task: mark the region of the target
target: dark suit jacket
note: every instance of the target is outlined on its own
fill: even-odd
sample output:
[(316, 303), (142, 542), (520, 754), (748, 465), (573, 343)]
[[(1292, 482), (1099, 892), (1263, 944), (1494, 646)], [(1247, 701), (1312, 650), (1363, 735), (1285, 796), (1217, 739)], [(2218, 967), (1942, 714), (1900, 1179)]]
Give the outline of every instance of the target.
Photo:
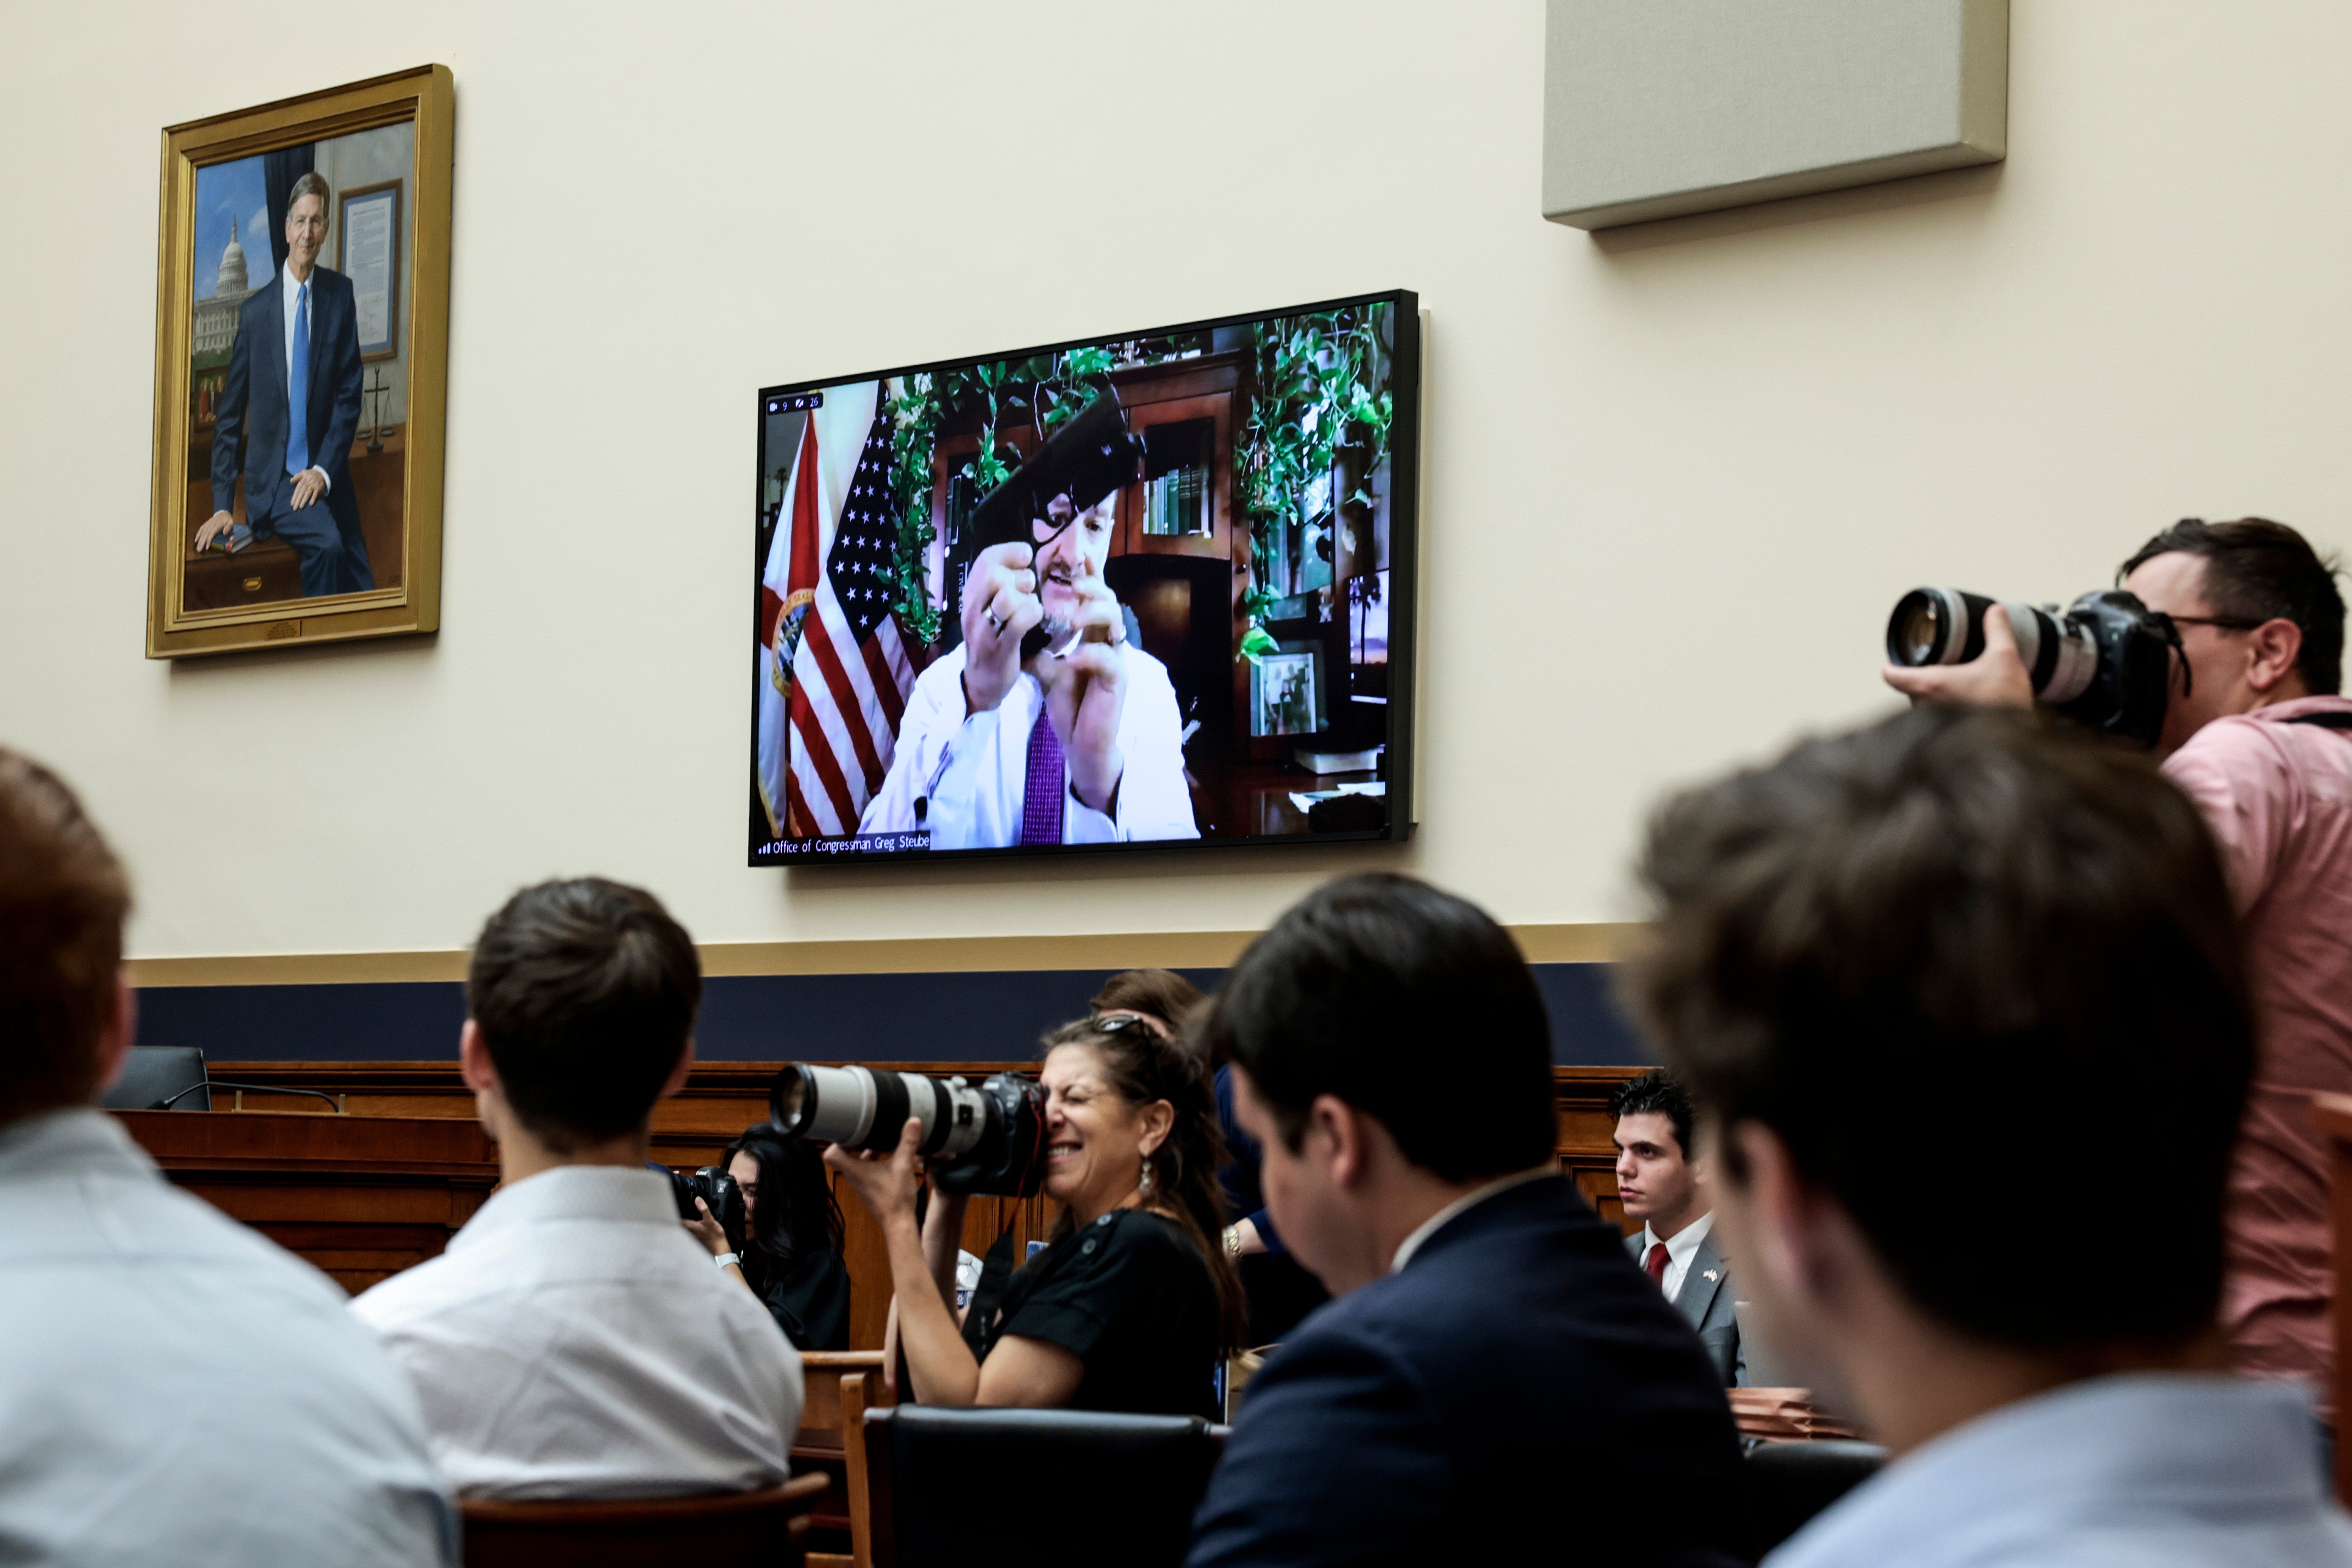
[(1475, 1204), (1428, 1238), (1406, 1266), (1312, 1314), (1255, 1376), (1196, 1521), (1191, 1568), (1234, 1564), (1502, 1563), (1548, 1562), (1709, 1568), (1745, 1561), (1738, 1450), (1724, 1392), (1695, 1338), (1566, 1179), (1545, 1176)]
[[(1716, 1246), (1716, 1234), (1712, 1226), (1695, 1252), (1674, 1305), (1696, 1332), (1715, 1363), (1725, 1386), (1745, 1386), (1748, 1381), (1735, 1310), (1735, 1295), (1727, 1261)], [(1624, 1238), (1628, 1254), (1640, 1263), (1642, 1232)]]
[[(215, 510), (231, 510), (241, 464), (246, 490), (247, 522), (266, 537), (268, 521), (284, 512), (292, 480), (285, 472), (288, 400), (284, 303), (280, 290), (287, 280), (284, 270), (241, 304), (228, 373), (216, 405), (212, 478)], [(347, 459), (359, 423), (363, 379), (352, 288), (347, 277), (320, 266), (311, 273), (308, 426), (310, 460), (329, 476), (329, 511), (348, 530), (358, 529), (358, 514)]]

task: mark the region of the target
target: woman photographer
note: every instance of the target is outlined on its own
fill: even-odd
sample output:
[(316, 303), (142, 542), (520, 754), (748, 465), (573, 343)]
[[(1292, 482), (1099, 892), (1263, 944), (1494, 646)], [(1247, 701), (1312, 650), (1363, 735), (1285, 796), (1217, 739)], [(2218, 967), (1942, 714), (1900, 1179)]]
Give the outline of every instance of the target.
[[(738, 1260), (740, 1276), (766, 1306), (793, 1347), (803, 1352), (848, 1349), (850, 1282), (842, 1257), (843, 1218), (816, 1147), (800, 1140), (784, 1138), (763, 1122), (745, 1131), (729, 1147), (724, 1165), (742, 1194), (747, 1235)], [(717, 1258), (734, 1250), (720, 1224), (698, 1203), (703, 1217), (688, 1225)]]
[[(1221, 1238), (1233, 1261), (1245, 1302), (1248, 1346), (1278, 1343), (1308, 1313), (1330, 1299), (1321, 1283), (1287, 1254), (1265, 1206), (1259, 1174), (1261, 1152), (1234, 1117), (1230, 1064), (1212, 1058), (1213, 1085), (1226, 1159), (1218, 1174), (1229, 1215), (1234, 1216)], [(1181, 1036), (1191, 1015), (1206, 1000), (1202, 993), (1185, 976), (1166, 969), (1129, 970), (1112, 975), (1089, 1004), (1097, 1018), (1134, 1013), (1164, 1035)]]
[(921, 1229), (916, 1221), (920, 1122), (908, 1121), (898, 1150), (887, 1155), (829, 1148), (824, 1160), (847, 1182), (883, 1228), (897, 1296), (898, 1332), (916, 1399), (929, 1405), (999, 1405), (1214, 1415), (1213, 1372), (1242, 1325), (1239, 1287), (1220, 1245), (1223, 1207), (1214, 1176), (1221, 1156), (1213, 1094), (1198, 1058), (1179, 1042), (1128, 1016), (1073, 1022), (1045, 1036), (1042, 1071), (1047, 1148), (1044, 1192), (1066, 1206), (1053, 1243), (1013, 1274), (997, 1303), (977, 1302), (960, 1330), (953, 1307), (953, 1273), (967, 1200), (934, 1188)]

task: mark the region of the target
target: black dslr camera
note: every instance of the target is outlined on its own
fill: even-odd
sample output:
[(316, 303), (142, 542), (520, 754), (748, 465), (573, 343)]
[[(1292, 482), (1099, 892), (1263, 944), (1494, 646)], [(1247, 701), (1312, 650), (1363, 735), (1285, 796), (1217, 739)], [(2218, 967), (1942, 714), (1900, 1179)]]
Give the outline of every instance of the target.
[(699, 1197), (720, 1223), (731, 1245), (740, 1250), (746, 1241), (747, 1219), (740, 1185), (723, 1168), (709, 1165), (688, 1173), (654, 1163), (671, 1178), (676, 1205), (681, 1220), (700, 1218), (696, 1200)]
[[(2085, 594), (2062, 613), (2055, 604), (2041, 607), (2001, 603), (2037, 700), (2093, 730), (2153, 746), (2160, 733), (2168, 700), (2172, 652), (2181, 647), (2179, 631), (2167, 615), (2150, 610), (2129, 592), (2108, 590)], [(1964, 663), (1978, 658), (1984, 649), (1983, 619), (1996, 603), (1985, 596), (1943, 587), (1921, 587), (1904, 595), (1894, 609), (1886, 633), (1886, 656), (1895, 665), (1912, 668)]]
[(1045, 1092), (1034, 1080), (1013, 1074), (993, 1074), (976, 1089), (959, 1077), (941, 1079), (896, 1071), (787, 1064), (779, 1073), (770, 1090), (773, 1125), (785, 1135), (825, 1141), (854, 1149), (887, 1152), (898, 1147), (904, 1124), (912, 1116), (923, 1124), (921, 1150), (940, 1189), (953, 1193), (1031, 1196), (1042, 1187), (1045, 1150)]

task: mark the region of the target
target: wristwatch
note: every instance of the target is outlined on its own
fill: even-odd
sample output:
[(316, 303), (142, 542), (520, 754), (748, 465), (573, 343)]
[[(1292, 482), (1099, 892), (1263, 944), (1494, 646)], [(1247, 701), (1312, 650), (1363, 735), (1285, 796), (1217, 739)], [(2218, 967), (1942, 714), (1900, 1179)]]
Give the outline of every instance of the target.
[(714, 1256), (714, 1265), (721, 1268), (733, 1265), (740, 1265), (740, 1254), (732, 1251)]

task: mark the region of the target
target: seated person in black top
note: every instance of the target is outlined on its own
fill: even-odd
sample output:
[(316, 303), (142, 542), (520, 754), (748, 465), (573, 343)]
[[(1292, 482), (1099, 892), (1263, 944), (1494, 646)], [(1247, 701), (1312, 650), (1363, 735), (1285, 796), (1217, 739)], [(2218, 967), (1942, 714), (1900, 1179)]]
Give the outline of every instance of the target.
[[(732, 1270), (764, 1303), (793, 1347), (801, 1351), (846, 1351), (849, 1334), (850, 1280), (842, 1258), (843, 1218), (815, 1145), (782, 1136), (765, 1121), (747, 1131), (729, 1147), (722, 1166), (737, 1184), (744, 1200), (746, 1236)], [(738, 1251), (706, 1204), (698, 1204), (703, 1216), (687, 1225), (717, 1258)]]
[[(1260, 1347), (1279, 1342), (1300, 1320), (1330, 1298), (1317, 1279), (1289, 1256), (1264, 1205), (1258, 1173), (1260, 1159), (1257, 1144), (1234, 1119), (1230, 1063), (1213, 1058), (1211, 1065), (1220, 1131), (1228, 1156), (1217, 1173), (1230, 1221), (1222, 1237), (1227, 1255), (1234, 1259), (1246, 1306), (1245, 1344)], [(1187, 1021), (1205, 1001), (1205, 995), (1184, 975), (1163, 968), (1114, 973), (1089, 1004), (1096, 1017), (1134, 1014), (1162, 1033), (1182, 1037)]]
[(1725, 1393), (1698, 1339), (1558, 1170), (1550, 1032), (1536, 981), (1508, 935), (1475, 907), (1406, 877), (1365, 874), (1329, 884), (1286, 913), (1241, 956), (1194, 1034), (1232, 1059), (1238, 1118), (1261, 1142), (1264, 1194), (1290, 1248), (1338, 1297), (1303, 1322), (1255, 1373), (1195, 1521), (1193, 1565), (1509, 1563), (1550, 1558), (1622, 1568), (1725, 1568), (1745, 1558), (1738, 1449)]
[(920, 1123), (909, 1119), (898, 1149), (887, 1156), (831, 1148), (825, 1154), (884, 1230), (897, 1299), (898, 1331), (915, 1398), (925, 1405), (1041, 1407), (1213, 1415), (1215, 1368), (1240, 1325), (1240, 1296), (1229, 1261), (1214, 1242), (1224, 1217), (1213, 1174), (1221, 1156), (1208, 1079), (1194, 1053), (1129, 1017), (1068, 1024), (1045, 1037), (1041, 1082), (1047, 1092), (1045, 1194), (1066, 1205), (1056, 1239), (1013, 1275), (997, 1304), (976, 1303), (960, 1330), (954, 1311), (954, 1272), (966, 1199), (934, 1188), (919, 1233), (916, 1219)]

